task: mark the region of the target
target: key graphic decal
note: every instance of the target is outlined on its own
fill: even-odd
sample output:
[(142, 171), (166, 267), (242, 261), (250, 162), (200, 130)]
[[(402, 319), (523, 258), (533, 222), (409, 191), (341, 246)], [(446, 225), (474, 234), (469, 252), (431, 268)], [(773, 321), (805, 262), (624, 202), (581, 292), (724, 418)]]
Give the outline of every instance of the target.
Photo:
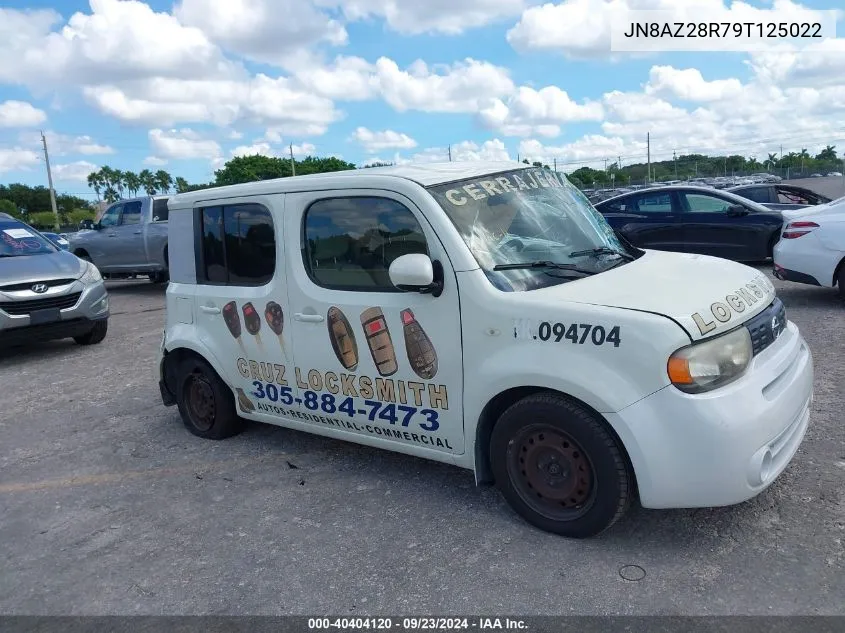
[(421, 378), (430, 380), (436, 375), (438, 368), (438, 362), (435, 349), (429, 338), (415, 317), (411, 309), (407, 308), (401, 312), (407, 356), (413, 371)]
[(327, 323), (330, 340), (335, 354), (342, 366), (349, 371), (354, 371), (358, 364), (358, 351), (357, 342), (351, 325), (341, 310), (336, 307), (330, 307), (327, 313)]
[(271, 301), (266, 304), (264, 315), (270, 329), (276, 334), (283, 353), (286, 357), (283, 334), (284, 326), (284, 317), (283, 310), (280, 304), (274, 301)]
[(235, 301), (231, 301), (223, 306), (223, 318), (230, 332), (235, 339), (239, 340), (242, 332), (240, 319)]
[(394, 347), (383, 311), (378, 307), (373, 307), (362, 312), (360, 318), (371, 354), (377, 370), (383, 376), (389, 376), (395, 373), (398, 369)]
[(243, 412), (249, 413), (255, 411), (255, 406), (245, 393), (241, 388), (236, 388), (237, 396), (237, 400), (240, 407)]
[(242, 308), (246, 330), (252, 335), (256, 335), (259, 333), (261, 325), (261, 320), (252, 303), (245, 303)]

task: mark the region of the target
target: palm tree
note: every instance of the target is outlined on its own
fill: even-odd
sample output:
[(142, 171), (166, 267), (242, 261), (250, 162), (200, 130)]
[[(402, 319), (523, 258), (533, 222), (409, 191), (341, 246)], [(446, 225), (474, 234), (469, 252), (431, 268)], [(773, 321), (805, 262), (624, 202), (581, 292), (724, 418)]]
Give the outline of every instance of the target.
[(770, 168), (774, 167), (777, 161), (777, 153), (769, 153), (768, 156), (767, 163), (769, 164)]
[(116, 170), (108, 166), (103, 166), (100, 171), (100, 174), (104, 189), (103, 195), (105, 200), (110, 203), (116, 202), (120, 198), (116, 182)]
[(169, 193), (170, 188), (173, 184), (173, 178), (167, 171), (163, 170), (158, 170), (154, 176), (154, 180), (159, 190), (164, 193)]
[(135, 197), (139, 188), (141, 184), (138, 174), (132, 171), (125, 171), (123, 177), (124, 175), (124, 182), (129, 193), (131, 197)]
[(157, 192), (157, 184), (151, 171), (147, 169), (143, 169), (139, 174), (140, 185), (145, 191), (147, 195), (155, 195)]
[(188, 181), (182, 177), (175, 177), (175, 186), (177, 193), (183, 193), (187, 191), (189, 187)]
[(837, 158), (837, 153), (835, 150), (835, 146), (827, 145), (815, 158), (818, 160), (831, 161), (835, 161)]
[(116, 189), (120, 199), (124, 197), (123, 195), (125, 187), (124, 172), (118, 169), (116, 169), (113, 174), (114, 184), (115, 189)]
[(87, 182), (88, 186), (94, 190), (96, 195), (97, 201), (99, 202), (103, 183), (101, 178), (101, 174), (98, 170), (97, 172), (91, 172), (87, 177)]

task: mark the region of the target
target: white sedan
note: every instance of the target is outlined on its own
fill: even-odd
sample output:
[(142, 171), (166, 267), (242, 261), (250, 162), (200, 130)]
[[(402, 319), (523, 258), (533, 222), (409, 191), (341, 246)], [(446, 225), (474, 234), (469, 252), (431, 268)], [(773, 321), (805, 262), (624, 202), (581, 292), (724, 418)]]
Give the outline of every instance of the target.
[(826, 204), (798, 210), (783, 212), (784, 220), (784, 227), (779, 241), (773, 249), (774, 275), (779, 279), (827, 287), (838, 286), (840, 295), (845, 299), (845, 196)]

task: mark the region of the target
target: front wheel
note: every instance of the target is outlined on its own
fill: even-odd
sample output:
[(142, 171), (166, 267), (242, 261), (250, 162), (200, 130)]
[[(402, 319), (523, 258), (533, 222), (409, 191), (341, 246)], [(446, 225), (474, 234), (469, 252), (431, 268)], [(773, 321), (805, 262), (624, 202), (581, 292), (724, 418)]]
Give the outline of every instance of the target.
[(634, 481), (622, 449), (618, 441), (596, 414), (559, 394), (547, 392), (529, 396), (515, 403), (503, 413), (493, 429), (490, 446), (491, 465), (495, 479), (503, 495), (516, 512), (530, 523), (546, 531), (573, 538), (584, 538), (597, 535), (612, 526), (628, 509), (634, 492)]
[(80, 336), (74, 337), (74, 341), (78, 344), (87, 346), (101, 343), (106, 337), (108, 329), (108, 321), (104, 319), (96, 322), (92, 329), (87, 333)]
[(237, 415), (233, 396), (231, 391), (209, 364), (197, 358), (189, 358), (180, 365), (176, 394), (177, 404), (184, 423), (188, 430), (195, 435), (208, 439), (220, 440), (238, 434), (242, 429), (242, 421)]

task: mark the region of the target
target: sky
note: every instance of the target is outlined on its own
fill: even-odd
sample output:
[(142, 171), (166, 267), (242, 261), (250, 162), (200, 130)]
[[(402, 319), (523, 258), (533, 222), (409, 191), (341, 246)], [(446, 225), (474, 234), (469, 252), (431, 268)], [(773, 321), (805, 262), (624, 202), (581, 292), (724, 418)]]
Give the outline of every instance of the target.
[[(830, 143), (845, 153), (845, 12), (826, 13), (841, 37), (810, 40), (768, 40), (744, 51), (705, 50), (626, 52), (611, 44), (612, 20), (635, 16), (630, 10), (655, 9), (677, 22), (719, 21), (808, 22), (840, 4), (833, 0), (749, 0), (737, 3), (720, 0), (397, 0), (93, 0), (0, 0), (0, 183), (48, 184), (40, 135), (45, 133), (56, 191), (94, 197), (84, 178), (104, 164), (121, 170), (164, 169), (193, 183), (208, 182), (228, 158), (248, 154), (338, 156), (359, 166), (374, 161), (432, 161), (451, 160), (540, 160), (568, 172), (585, 165), (597, 168), (621, 159), (622, 165), (645, 161), (647, 133), (653, 161), (687, 153), (741, 154), (765, 160), (769, 153), (821, 149)], [(681, 45), (718, 47), (711, 40)]]

